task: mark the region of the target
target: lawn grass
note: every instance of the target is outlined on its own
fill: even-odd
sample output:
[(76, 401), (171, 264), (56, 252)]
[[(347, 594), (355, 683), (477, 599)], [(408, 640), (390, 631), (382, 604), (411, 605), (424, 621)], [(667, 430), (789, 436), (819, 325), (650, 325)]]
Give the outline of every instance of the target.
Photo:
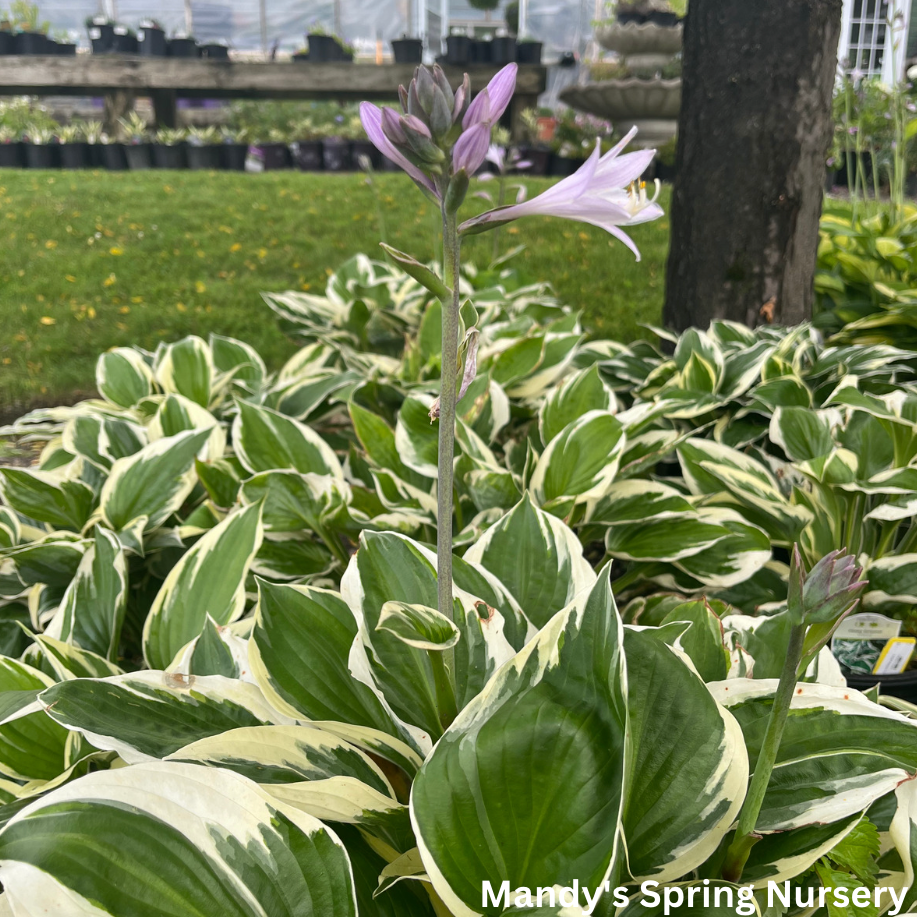
[[(322, 293), (327, 272), (357, 252), (375, 253), (379, 239), (375, 200), (363, 176), (279, 172), (256, 175), (194, 172), (92, 173), (5, 171), (0, 176), (0, 411), (92, 391), (96, 356), (111, 346), (137, 344), (153, 350), (159, 341), (215, 331), (249, 341), (275, 369), (297, 346), (282, 335), (259, 292), (300, 289)], [(627, 341), (640, 334), (639, 322), (659, 322), (668, 242), (668, 219), (636, 227), (632, 235), (644, 253), (639, 265), (625, 247), (594, 227), (560, 220), (529, 219), (504, 230), (502, 245), (525, 244), (520, 262), (533, 279), (551, 279), (563, 300), (581, 309), (588, 329)], [(402, 174), (376, 175), (390, 243), (423, 260), (433, 257), (435, 210)], [(464, 256), (484, 266), (493, 250), (490, 234), (468, 239)], [(547, 179), (528, 179), (530, 196), (548, 185)], [(467, 213), (484, 208), (483, 202), (469, 195)]]

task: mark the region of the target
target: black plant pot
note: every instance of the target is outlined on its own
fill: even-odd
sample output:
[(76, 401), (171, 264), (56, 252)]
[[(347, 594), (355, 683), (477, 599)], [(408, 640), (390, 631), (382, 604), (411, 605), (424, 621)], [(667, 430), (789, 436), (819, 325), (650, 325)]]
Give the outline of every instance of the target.
[(16, 44), (16, 53), (22, 55), (44, 55), (49, 54), (51, 50), (47, 36), (41, 33), (33, 32), (21, 32), (16, 34), (15, 38)]
[(510, 36), (495, 36), (491, 42), (491, 63), (499, 65), (505, 65), (516, 61), (517, 46), (515, 38)]
[(269, 171), (280, 170), (289, 168), (290, 162), (290, 151), (287, 145), (283, 143), (264, 143), (259, 145), (263, 153), (264, 167), (265, 171)]
[(150, 144), (146, 143), (140, 143), (136, 144), (124, 144), (124, 152), (129, 170), (148, 170), (152, 168), (152, 156)]
[(0, 168), (21, 168), (23, 165), (23, 144), (19, 142), (12, 142), (10, 143), (0, 143)]
[(139, 53), (144, 56), (163, 57), (167, 56), (168, 52), (168, 44), (164, 30), (153, 27), (141, 29), (138, 34)]
[(15, 37), (12, 32), (6, 31), (0, 31), (0, 55), (14, 55), (16, 52), (16, 42)]
[(248, 151), (248, 145), (243, 143), (227, 143), (223, 145), (222, 156), (222, 167), (227, 170), (234, 171), (244, 171), (245, 167), (245, 163)]
[(415, 39), (404, 38), (391, 41), (391, 44), (395, 63), (404, 64), (418, 64), (422, 63), (423, 53), (423, 44), (421, 39)]
[(26, 143), (24, 145), (26, 156), (26, 164), (29, 169), (52, 169), (58, 167), (59, 143), (45, 144), (38, 144)]
[(492, 62), (492, 42), (488, 40), (472, 40), (469, 63), (485, 64)]
[(878, 685), (881, 694), (889, 695), (913, 703), (917, 703), (917, 669), (894, 675), (845, 674), (848, 686), (863, 691)]
[(541, 62), (543, 46), (542, 42), (528, 41), (516, 44), (516, 59), (518, 63), (528, 65), (539, 65)]
[(112, 47), (115, 53), (128, 54), (139, 54), (139, 44), (136, 36), (126, 32), (120, 32), (116, 30), (113, 37), (113, 43)]
[(323, 169), (323, 145), (321, 140), (307, 140), (294, 143), (291, 147), (292, 158), (296, 167), (303, 171), (319, 171)]
[(352, 163), (350, 142), (339, 138), (328, 138), (323, 141), (322, 147), (324, 170), (333, 172), (348, 171), (351, 167)]
[(573, 174), (582, 164), (584, 160), (560, 156), (555, 154), (551, 158), (549, 169), (549, 176), (565, 177)]
[(548, 174), (551, 163), (552, 155), (550, 150), (536, 147), (523, 146), (519, 148), (519, 155), (522, 160), (530, 161), (531, 165), (525, 172), (525, 174), (543, 176)]
[(229, 61), (229, 50), (227, 46), (217, 43), (210, 43), (201, 46), (201, 56), (207, 59), (212, 60)]
[(70, 142), (68, 143), (61, 143), (59, 148), (60, 158), (61, 168), (74, 170), (90, 168), (90, 145), (85, 142)]
[(200, 58), (200, 49), (196, 42), (193, 38), (174, 38), (169, 41), (169, 53), (172, 58)]
[(88, 32), (92, 48), (92, 53), (96, 54), (107, 53), (111, 52), (114, 44), (114, 26), (110, 24), (100, 24), (90, 26)]
[(370, 141), (366, 140), (357, 140), (352, 142), (351, 147), (352, 163), (355, 170), (360, 168), (360, 161), (362, 157), (368, 158), (372, 167), (378, 169), (382, 155)]
[(100, 145), (101, 153), (101, 166), (110, 171), (123, 171), (127, 169), (127, 163), (124, 144), (118, 143)]
[(455, 65), (463, 65), (469, 63), (472, 46), (472, 41), (467, 35), (449, 35), (446, 39), (447, 50), (446, 57), (447, 63)]
[(55, 49), (57, 56), (76, 56), (77, 45), (69, 42), (58, 42)]
[(647, 20), (654, 24), (665, 27), (675, 27), (678, 23), (678, 17), (676, 13), (672, 12), (658, 11), (654, 11), (648, 15)]
[(322, 63), (335, 61), (340, 59), (340, 47), (337, 43), (331, 36), (323, 35), (309, 34), (306, 36), (308, 45), (309, 62)]
[(151, 147), (152, 159), (154, 168), (159, 169), (178, 170), (186, 168), (185, 151), (185, 145), (181, 143), (180, 144), (170, 145), (154, 143)]
[(310, 60), (310, 56), (308, 51), (302, 51), (296, 53), (292, 55), (292, 61), (295, 63), (308, 63)]
[(635, 23), (642, 23), (646, 21), (646, 16), (640, 13), (632, 12), (621, 12), (623, 13), (618, 13), (617, 18), (618, 23), (622, 24)]
[(210, 144), (197, 146), (189, 143), (187, 151), (188, 168), (192, 170), (217, 170), (221, 168), (221, 144)]

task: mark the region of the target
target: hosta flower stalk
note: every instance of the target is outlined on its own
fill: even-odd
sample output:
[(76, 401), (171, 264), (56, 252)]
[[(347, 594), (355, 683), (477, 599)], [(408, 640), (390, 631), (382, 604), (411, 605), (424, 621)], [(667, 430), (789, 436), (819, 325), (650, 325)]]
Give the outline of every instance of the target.
[(387, 253), (440, 299), (442, 309), (441, 395), (431, 411), (431, 420), (439, 420), (438, 450), (437, 535), (438, 611), (452, 619), (452, 562), (453, 464), (455, 448), (455, 416), (460, 378), (463, 391), (475, 376), (475, 336), (460, 355), (460, 318), (461, 234), (490, 230), (527, 214), (555, 215), (597, 224), (622, 240), (639, 256), (635, 245), (618, 227), (657, 218), (663, 212), (637, 181), (654, 156), (652, 149), (620, 156), (636, 131), (632, 131), (604, 157), (598, 148), (580, 171), (530, 202), (496, 208), (459, 226), (458, 215), (471, 179), (491, 152), (492, 131), (508, 107), (515, 88), (517, 65), (511, 64), (500, 70), (472, 100), (469, 75), (454, 91), (440, 68), (418, 67), (409, 87), (399, 86), (400, 112), (362, 102), (361, 117), (367, 135), (380, 151), (408, 173), (424, 194), (437, 202), (441, 210), (444, 264), (442, 281), (409, 256), (386, 247)]

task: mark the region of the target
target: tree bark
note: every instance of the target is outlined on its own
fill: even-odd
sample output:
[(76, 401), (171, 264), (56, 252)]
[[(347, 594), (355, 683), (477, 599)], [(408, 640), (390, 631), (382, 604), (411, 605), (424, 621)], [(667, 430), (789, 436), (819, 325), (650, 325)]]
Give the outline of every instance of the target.
[(685, 25), (682, 102), (671, 218), (671, 245), (667, 269), (664, 323), (679, 330), (694, 326), (706, 328), (712, 319), (729, 319), (751, 326), (767, 322), (789, 325), (811, 318), (815, 264), (825, 173), (825, 158), (832, 132), (831, 107), (843, 0), (691, 0)]

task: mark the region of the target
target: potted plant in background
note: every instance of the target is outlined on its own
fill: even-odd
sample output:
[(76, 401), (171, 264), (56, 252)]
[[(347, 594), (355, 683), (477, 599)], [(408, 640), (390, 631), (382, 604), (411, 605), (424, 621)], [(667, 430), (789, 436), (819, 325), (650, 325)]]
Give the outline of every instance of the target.
[(31, 169), (49, 169), (58, 167), (59, 145), (57, 135), (57, 129), (42, 125), (34, 125), (27, 128), (24, 138), (25, 142), (24, 147), (26, 155), (26, 166)]
[(305, 63), (309, 62), (309, 50), (307, 46), (303, 46), (291, 55), (291, 59), (293, 63)]
[(302, 171), (318, 171), (323, 169), (323, 141), (324, 132), (312, 116), (303, 119), (292, 128), (292, 136), (297, 138), (291, 145), (291, 153), (294, 164)]
[(334, 38), (318, 23), (314, 22), (306, 36), (308, 48), (308, 61), (316, 63), (326, 63), (337, 59), (337, 44)]
[(523, 136), (523, 141), (518, 148), (520, 156), (531, 163), (528, 173), (532, 175), (547, 175), (549, 171), (552, 155), (550, 140), (553, 136), (553, 129), (549, 138), (545, 139), (539, 125), (540, 113), (534, 109), (525, 109), (522, 113), (521, 117)]
[(595, 148), (596, 140), (610, 137), (612, 133), (612, 125), (608, 122), (590, 115), (579, 114), (568, 108), (557, 115), (554, 137), (551, 145), (553, 154), (549, 173), (558, 176), (567, 176), (576, 171)]
[(400, 39), (392, 40), (391, 44), (395, 63), (404, 64), (418, 64), (422, 63), (423, 55), (423, 43), (421, 39), (417, 38), (411, 38), (404, 34)]
[(324, 167), (326, 171), (334, 172), (347, 171), (352, 168), (351, 144), (353, 140), (364, 136), (361, 123), (358, 115), (342, 113), (336, 116), (332, 122), (328, 124), (322, 146)]
[(193, 127), (188, 130), (188, 137), (187, 154), (188, 168), (194, 170), (216, 170), (221, 167), (222, 159), (222, 145), (218, 128), (213, 126)]
[(176, 58), (200, 58), (200, 49), (194, 37), (186, 35), (182, 33), (177, 33), (169, 42), (169, 55)]
[(208, 60), (219, 61), (229, 61), (229, 48), (227, 43), (222, 42), (211, 42), (201, 45), (201, 56)]
[(355, 55), (355, 48), (353, 44), (347, 41), (340, 36), (333, 36), (337, 49), (337, 62), (353, 62)]
[(184, 128), (160, 128), (153, 136), (150, 146), (154, 168), (176, 170), (185, 168), (185, 141), (188, 134)]
[(470, 60), (472, 44), (472, 40), (466, 32), (456, 30), (450, 33), (446, 39), (446, 63), (457, 66), (466, 65)]
[(65, 169), (87, 169), (90, 165), (89, 145), (85, 139), (83, 126), (80, 122), (76, 121), (68, 125), (61, 126), (58, 132), (60, 160), (61, 167)]
[(149, 170), (152, 166), (152, 158), (149, 140), (149, 129), (146, 121), (137, 112), (132, 112), (127, 119), (121, 119), (120, 123), (122, 133), (124, 137), (124, 151), (128, 167), (132, 170)]
[(15, 37), (12, 24), (8, 15), (4, 12), (0, 10), (0, 55), (15, 55)]
[(23, 147), (20, 132), (8, 125), (0, 124), (0, 168), (21, 168), (23, 164)]
[(91, 44), (91, 49), (93, 54), (109, 53), (112, 49), (114, 44), (114, 29), (115, 25), (113, 21), (104, 16), (88, 17), (85, 21), (87, 31)]
[(100, 163), (107, 171), (126, 171), (128, 167), (125, 149), (125, 144), (103, 131), (99, 136), (98, 145)]
[(136, 54), (140, 51), (136, 33), (128, 27), (123, 25), (118, 25), (114, 27), (112, 48), (116, 53), (129, 54)]
[(55, 38), (52, 43), (52, 47), (57, 54), (61, 56), (75, 56), (77, 51), (77, 44), (72, 40), (71, 33), (64, 30), (58, 30), (55, 34)]
[(95, 168), (104, 166), (102, 150), (102, 139), (104, 135), (103, 126), (100, 121), (91, 120), (85, 122), (81, 125), (83, 138), (87, 144), (88, 148), (88, 159), (90, 167)]
[(508, 34), (503, 30), (498, 30), (491, 42), (491, 56), (490, 60), (492, 64), (502, 66), (516, 61), (517, 53), (517, 49), (516, 38), (512, 35)]
[(281, 127), (273, 127), (267, 131), (266, 140), (257, 144), (256, 148), (260, 153), (264, 170), (269, 171), (287, 169), (290, 165), (289, 134), (288, 130)]
[(57, 50), (52, 48), (50, 41), (47, 35), (51, 23), (39, 19), (40, 14), (38, 5), (27, 0), (15, 0), (11, 7), (11, 16), (18, 30), (15, 37), (16, 45), (16, 53), (23, 55), (44, 55)]
[(246, 127), (237, 127), (225, 126), (220, 129), (222, 141), (222, 167), (231, 171), (244, 171), (249, 146), (248, 141), (250, 133)]
[(155, 19), (144, 19), (140, 24), (138, 35), (139, 53), (144, 56), (165, 57), (168, 53), (168, 44), (165, 31)]

